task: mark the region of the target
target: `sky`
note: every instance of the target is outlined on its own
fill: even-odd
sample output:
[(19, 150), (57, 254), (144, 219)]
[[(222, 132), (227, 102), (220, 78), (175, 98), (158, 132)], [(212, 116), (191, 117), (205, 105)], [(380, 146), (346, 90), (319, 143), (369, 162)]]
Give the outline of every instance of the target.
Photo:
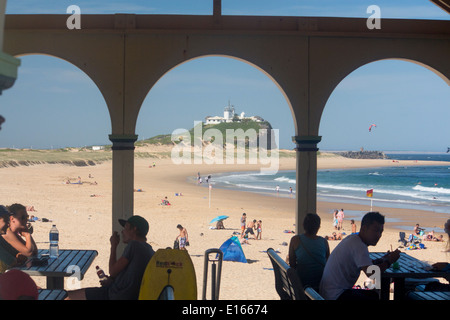
[[(319, 129), (322, 140), (318, 146), (321, 150), (358, 150), (362, 147), (367, 150), (399, 151), (445, 152), (450, 145), (450, 87), (435, 73), (417, 64), (399, 60), (385, 60), (368, 64), (354, 71), (339, 84), (327, 101)], [(60, 148), (110, 144), (111, 125), (105, 101), (91, 79), (76, 67), (61, 59), (40, 55), (22, 56), (16, 84), (0, 96), (0, 114), (7, 119), (0, 132), (0, 148)], [(277, 86), (260, 71), (246, 63), (229, 58), (209, 56), (189, 61), (175, 68), (162, 77), (149, 92), (140, 111), (136, 131), (140, 140), (160, 134), (169, 134), (180, 128), (191, 129), (196, 121), (203, 121), (206, 116), (223, 115), (223, 110), (230, 100), (238, 113), (244, 111), (248, 116), (257, 115), (269, 121), (280, 134), (280, 147), (290, 149), (295, 147), (290, 138), (295, 135), (293, 119), (287, 102)], [(222, 0), (222, 15), (307, 16), (368, 17), (367, 8), (371, 5), (379, 5), (382, 18), (429, 19), (449, 20), (450, 16), (428, 0), (321, 0)], [(110, 0), (106, 1), (56, 0), (8, 0), (6, 14), (66, 14), (67, 6), (78, 5), (82, 14), (105, 14), (124, 13), (147, 14), (212, 14), (213, 0)], [(368, 131), (370, 124), (376, 124), (376, 128)]]

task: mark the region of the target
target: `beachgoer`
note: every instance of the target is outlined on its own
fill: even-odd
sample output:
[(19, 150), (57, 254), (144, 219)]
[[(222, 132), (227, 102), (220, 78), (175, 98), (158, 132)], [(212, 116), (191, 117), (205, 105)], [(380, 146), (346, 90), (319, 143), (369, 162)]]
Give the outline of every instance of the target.
[(220, 221), (217, 221), (216, 225), (216, 229), (225, 229), (223, 222), (223, 220), (218, 220)]
[(28, 223), (28, 219), (29, 217), (25, 206), (15, 203), (7, 208), (10, 213), (11, 211), (9, 226), (6, 231), (2, 236), (11, 246), (15, 248), (18, 252), (27, 257), (37, 255), (38, 249), (34, 240), (32, 236), (32, 229)]
[(38, 300), (38, 289), (36, 284), (30, 276), (22, 271), (13, 269), (5, 273), (0, 275), (0, 300)]
[(257, 239), (261, 240), (262, 234), (262, 220), (258, 220), (257, 225), (256, 223), (256, 228), (257, 234), (256, 239)]
[(420, 228), (419, 224), (416, 224), (414, 228), (414, 235), (417, 236), (421, 235), (421, 232), (425, 229), (421, 228)]
[(351, 226), (352, 234), (356, 234), (357, 232), (357, 228), (354, 220), (352, 218), (351, 220)]
[(256, 240), (256, 236), (253, 230), (256, 229), (256, 219), (255, 219), (251, 221), (247, 224), (246, 232), (245, 230), (245, 235), (252, 234), (254, 239)]
[(186, 250), (186, 246), (188, 243), (188, 233), (186, 229), (182, 225), (178, 224), (177, 227), (181, 233), (177, 236), (176, 241), (179, 240), (179, 249), (182, 250)]
[[(24, 263), (28, 258), (22, 255), (13, 247), (1, 236), (0, 237), (0, 274), (5, 272), (8, 269), (14, 266)], [(4, 205), (0, 205), (0, 235), (1, 235), (5, 234), (8, 227), (9, 227), (10, 213)]]
[(342, 240), (343, 236), (343, 234), (341, 233), (332, 232), (332, 235), (331, 236), (327, 236), (327, 234), (324, 238), (328, 240)]
[(135, 215), (126, 220), (119, 219), (119, 223), (123, 226), (122, 235), (122, 240), (126, 245), (121, 257), (117, 259), (117, 248), (121, 238), (116, 230), (110, 238), (111, 248), (111, 252), (109, 260), (109, 275), (106, 280), (101, 281), (101, 287), (97, 287), (85, 288), (68, 292), (67, 300), (138, 300), (142, 278), (149, 261), (155, 253), (151, 245), (147, 243), (147, 235), (149, 228), (148, 222), (141, 216)]
[(338, 210), (335, 209), (333, 213), (333, 225), (335, 230), (337, 230), (338, 225), (338, 221), (337, 216)]
[(359, 233), (346, 237), (331, 253), (325, 267), (320, 285), (320, 294), (327, 300), (345, 299), (350, 300), (378, 300), (379, 296), (377, 292), (373, 290), (362, 290), (352, 289), (362, 270), (369, 276), (367, 269), (370, 266), (374, 265), (379, 267), (382, 273), (394, 262), (399, 258), (400, 253), (398, 249), (393, 252), (389, 252), (380, 259), (372, 261), (369, 255), (368, 246), (375, 246), (381, 237), (384, 229), (385, 217), (378, 212), (369, 212), (363, 217)]
[(305, 233), (300, 235), (296, 235), (292, 237), (289, 246), (289, 265), (296, 269), (298, 275), (301, 281), (304, 286), (308, 285), (318, 291), (320, 282), (326, 262), (330, 254), (330, 251), (328, 241), (322, 237), (318, 236), (317, 233), (320, 228), (321, 219), (318, 215), (309, 213), (304, 219), (303, 226)]
[(289, 189), (290, 196), (292, 199), (293, 194), (293, 190), (291, 186)]
[(171, 205), (169, 201), (167, 196), (165, 196), (165, 198), (161, 200), (161, 205)]
[(278, 194), (279, 194), (280, 188), (278, 184), (275, 189), (277, 193)]
[(243, 236), (245, 231), (246, 221), (246, 213), (243, 213), (241, 218), (240, 218), (241, 234), (241, 239)]
[(338, 228), (336, 229), (340, 230), (343, 229), (343, 221), (345, 216), (344, 213), (344, 209), (342, 209), (337, 213), (336, 217), (337, 215), (338, 224)]

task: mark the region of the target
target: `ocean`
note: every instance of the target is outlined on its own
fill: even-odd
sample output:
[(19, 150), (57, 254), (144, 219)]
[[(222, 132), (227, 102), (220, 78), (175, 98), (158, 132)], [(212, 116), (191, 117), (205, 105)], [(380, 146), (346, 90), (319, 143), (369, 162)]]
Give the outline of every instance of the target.
[[(415, 154), (407, 153), (401, 154), (385, 153), (391, 159), (400, 161), (392, 167), (360, 168), (356, 169), (324, 169), (318, 171), (317, 184), (317, 195), (319, 201), (350, 203), (366, 205), (369, 211), (371, 200), (376, 207), (384, 207), (426, 210), (442, 213), (444, 219), (450, 218), (450, 153), (440, 154)], [(212, 182), (217, 188), (229, 188), (244, 191), (261, 193), (270, 196), (295, 197), (295, 190), (296, 184), (295, 171), (280, 171), (274, 175), (269, 175), (258, 172), (252, 172), (232, 173), (214, 176)], [(439, 166), (413, 166), (407, 167), (401, 166), (401, 160), (411, 160), (446, 161), (449, 165)], [(368, 189), (373, 189), (373, 197), (369, 198), (366, 194)], [(279, 192), (275, 191), (279, 185)], [(291, 194), (290, 187), (293, 189)]]

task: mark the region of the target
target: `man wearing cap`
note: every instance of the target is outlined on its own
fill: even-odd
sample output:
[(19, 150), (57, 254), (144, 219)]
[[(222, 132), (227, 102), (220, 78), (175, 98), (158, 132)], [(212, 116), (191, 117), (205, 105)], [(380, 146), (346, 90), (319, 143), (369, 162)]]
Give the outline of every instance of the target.
[(117, 259), (116, 251), (120, 241), (120, 238), (116, 230), (110, 238), (111, 246), (111, 252), (109, 262), (109, 270), (110, 276), (105, 280), (101, 281), (101, 287), (87, 288), (68, 292), (68, 300), (138, 300), (142, 277), (149, 262), (154, 253), (153, 248), (147, 242), (146, 236), (148, 232), (149, 228), (148, 222), (140, 216), (135, 215), (126, 220), (119, 219), (119, 223), (124, 227), (122, 231), (122, 241), (127, 244), (121, 257)]

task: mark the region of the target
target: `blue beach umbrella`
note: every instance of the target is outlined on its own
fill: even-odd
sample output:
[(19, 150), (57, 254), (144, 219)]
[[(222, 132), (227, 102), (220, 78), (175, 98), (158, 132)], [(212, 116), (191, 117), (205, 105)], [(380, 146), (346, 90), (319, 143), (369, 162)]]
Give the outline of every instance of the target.
[(214, 223), (215, 222), (224, 220), (228, 218), (230, 216), (223, 215), (219, 215), (221, 216), (218, 216), (213, 219), (212, 219), (210, 223)]

